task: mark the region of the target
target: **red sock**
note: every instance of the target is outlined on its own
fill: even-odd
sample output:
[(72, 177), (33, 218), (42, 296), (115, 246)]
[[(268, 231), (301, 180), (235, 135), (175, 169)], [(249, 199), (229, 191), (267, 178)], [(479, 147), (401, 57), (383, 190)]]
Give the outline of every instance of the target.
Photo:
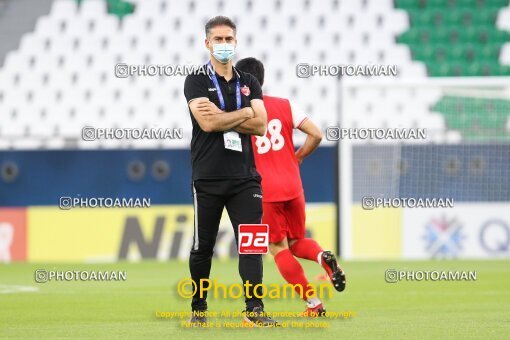
[(297, 257), (313, 261), (318, 262), (318, 257), (319, 253), (323, 252), (323, 250), (319, 244), (314, 240), (310, 238), (303, 239), (298, 239), (290, 248), (291, 252)]
[(281, 251), (274, 256), (274, 259), (279, 270), (284, 279), (289, 283), (293, 285), (299, 285), (295, 289), (298, 294), (300, 294), (303, 300), (307, 301), (307, 297), (315, 296), (313, 289), (309, 284), (302, 267), (298, 261), (294, 257), (289, 249), (286, 249)]

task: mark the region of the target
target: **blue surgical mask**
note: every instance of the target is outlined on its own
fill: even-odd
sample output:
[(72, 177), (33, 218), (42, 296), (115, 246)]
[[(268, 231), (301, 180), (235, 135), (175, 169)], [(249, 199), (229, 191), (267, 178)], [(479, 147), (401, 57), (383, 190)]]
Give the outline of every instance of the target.
[(212, 53), (215, 59), (224, 64), (228, 63), (234, 56), (235, 54), (235, 46), (232, 44), (224, 43), (222, 44), (213, 44), (213, 53)]

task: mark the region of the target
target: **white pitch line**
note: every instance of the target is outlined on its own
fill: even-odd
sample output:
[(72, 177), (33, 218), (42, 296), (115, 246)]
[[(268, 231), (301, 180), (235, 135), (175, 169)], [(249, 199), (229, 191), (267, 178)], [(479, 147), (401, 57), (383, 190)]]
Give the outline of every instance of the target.
[(39, 288), (31, 286), (10, 285), (4, 285), (0, 284), (0, 294), (10, 294), (14, 293), (31, 292), (35, 292), (39, 291)]

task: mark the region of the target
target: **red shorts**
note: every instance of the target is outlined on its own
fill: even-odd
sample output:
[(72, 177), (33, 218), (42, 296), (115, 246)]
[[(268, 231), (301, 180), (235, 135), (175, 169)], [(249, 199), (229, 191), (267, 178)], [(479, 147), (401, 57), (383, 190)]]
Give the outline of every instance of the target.
[(276, 243), (281, 241), (285, 238), (292, 239), (301, 239), (305, 237), (305, 202), (304, 195), (300, 195), (299, 197), (288, 201), (278, 202), (263, 202), (263, 213), (262, 224), (269, 224), (269, 243)]

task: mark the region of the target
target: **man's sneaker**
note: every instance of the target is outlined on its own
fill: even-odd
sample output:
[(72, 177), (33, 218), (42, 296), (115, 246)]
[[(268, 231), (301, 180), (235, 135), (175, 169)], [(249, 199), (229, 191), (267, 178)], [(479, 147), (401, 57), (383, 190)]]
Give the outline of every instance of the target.
[(345, 274), (341, 267), (338, 264), (335, 255), (330, 251), (324, 251), (322, 254), (322, 265), (325, 269), (333, 285), (337, 291), (341, 292), (345, 289), (346, 283), (346, 279)]
[(324, 308), (322, 303), (321, 303), (314, 307), (311, 307), (307, 306), (306, 310), (300, 316), (313, 318), (318, 317), (322, 317), (326, 315), (326, 311)]
[(206, 314), (207, 316), (207, 311), (202, 311), (196, 310), (198, 311), (192, 311), (191, 317), (189, 321), (192, 327), (205, 327), (207, 324), (207, 319)]
[(262, 307), (258, 306), (250, 310), (243, 311), (244, 315), (243, 324), (245, 327), (280, 327), (279, 323), (269, 317), (264, 311)]

